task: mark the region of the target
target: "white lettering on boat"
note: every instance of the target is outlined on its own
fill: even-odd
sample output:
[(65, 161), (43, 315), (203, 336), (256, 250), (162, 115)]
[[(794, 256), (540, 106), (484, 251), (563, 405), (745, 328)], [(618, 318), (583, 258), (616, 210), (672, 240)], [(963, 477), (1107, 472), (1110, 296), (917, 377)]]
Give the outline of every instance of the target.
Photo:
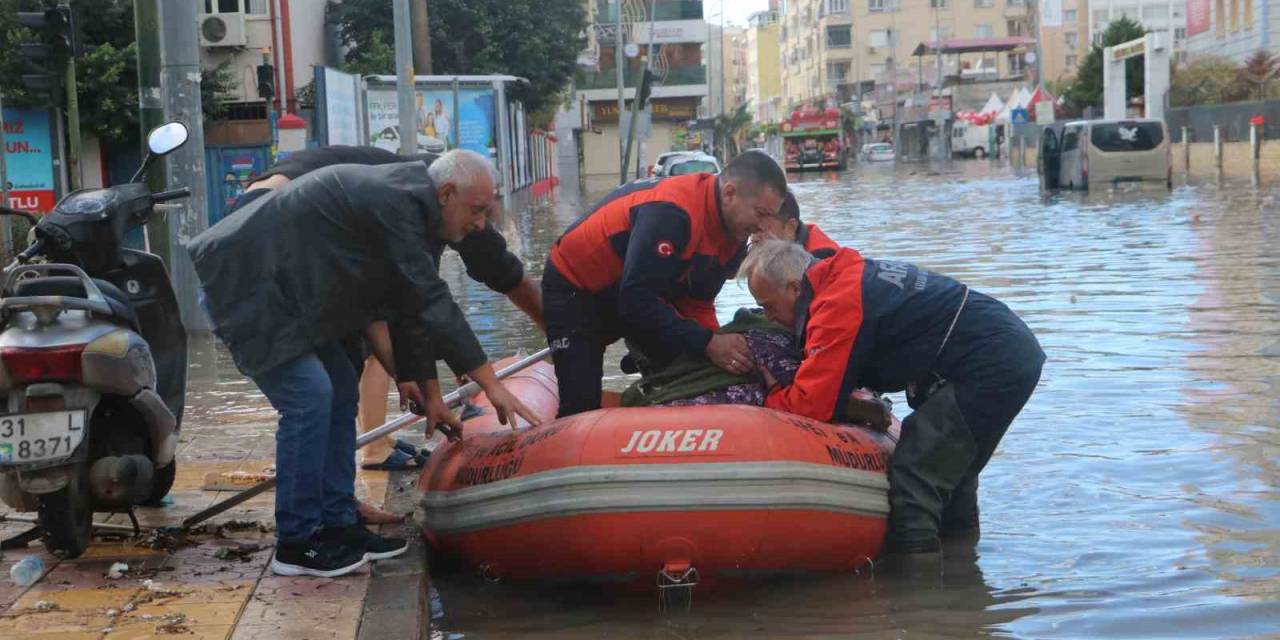
[(724, 431), (717, 429), (678, 429), (676, 430), (636, 430), (631, 433), (625, 447), (620, 449), (620, 454), (673, 453), (706, 452), (717, 452)]

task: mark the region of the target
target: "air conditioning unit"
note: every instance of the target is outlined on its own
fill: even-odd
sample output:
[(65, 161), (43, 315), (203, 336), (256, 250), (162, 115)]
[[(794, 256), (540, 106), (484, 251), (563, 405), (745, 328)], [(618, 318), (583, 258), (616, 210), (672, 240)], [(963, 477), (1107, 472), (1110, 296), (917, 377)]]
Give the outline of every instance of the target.
[(199, 16), (199, 34), (201, 47), (244, 47), (247, 43), (244, 15), (239, 13), (204, 14)]

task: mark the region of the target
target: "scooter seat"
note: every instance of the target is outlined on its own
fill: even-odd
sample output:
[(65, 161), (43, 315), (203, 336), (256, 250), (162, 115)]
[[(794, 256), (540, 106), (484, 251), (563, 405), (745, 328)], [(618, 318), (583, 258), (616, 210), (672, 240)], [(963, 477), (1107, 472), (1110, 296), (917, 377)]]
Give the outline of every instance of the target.
[[(16, 284), (14, 295), (19, 297), (24, 296), (47, 296), (88, 297), (81, 279), (71, 276), (49, 276), (22, 280)], [(129, 297), (115, 285), (108, 281), (95, 278), (93, 280), (105, 297), (113, 317), (123, 321), (134, 331), (140, 331), (138, 318), (132, 307)]]

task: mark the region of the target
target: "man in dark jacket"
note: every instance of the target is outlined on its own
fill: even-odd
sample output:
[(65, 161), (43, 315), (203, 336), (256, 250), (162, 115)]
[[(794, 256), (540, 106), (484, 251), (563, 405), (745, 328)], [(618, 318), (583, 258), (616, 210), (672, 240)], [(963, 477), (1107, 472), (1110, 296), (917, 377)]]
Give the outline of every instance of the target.
[(356, 385), (355, 368), (337, 341), (371, 324), (377, 309), (386, 309), (395, 369), (402, 400), (418, 406), (431, 422), (458, 428), (460, 423), (444, 404), (436, 379), (435, 356), (440, 355), (456, 371), (464, 371), (484, 388), (502, 420), (514, 423), (516, 413), (533, 423), (537, 419), (497, 379), (471, 329), (438, 274), (429, 244), (458, 241), (482, 228), (493, 205), (495, 175), (487, 159), (468, 151), (454, 151), (427, 167), (418, 161), (372, 167), (341, 165), (315, 171), (244, 206), (192, 241), (189, 248), (216, 334), (228, 347), (238, 367), (254, 380), (280, 414), (277, 442), (276, 520), (279, 540), (272, 568), (277, 574), (331, 577), (351, 572), (367, 561), (401, 554), (406, 542), (382, 538), (355, 523), (354, 472)]
[(778, 215), (763, 222), (761, 232), (753, 235), (753, 242), (759, 242), (771, 237), (798, 243), (817, 259), (831, 258), (840, 247), (815, 224), (802, 223), (798, 202), (793, 192), (788, 191)]
[[(521, 260), (508, 249), (505, 238), (491, 223), (487, 223), (482, 231), (470, 234), (458, 243), (435, 243), (430, 247), (438, 265), (446, 246), (457, 251), (469, 277), (504, 295), (543, 329), (541, 287), (525, 271)], [(254, 182), (236, 204), (237, 208), (312, 171), (339, 164), (379, 165), (402, 162), (407, 158), (376, 147), (334, 145), (293, 152), (278, 162)], [(375, 347), (387, 344), (387, 323), (379, 320), (366, 329), (368, 349), (361, 349), (359, 336), (347, 341), (348, 349), (361, 364), (356, 369), (360, 377), (359, 428), (362, 433), (381, 426), (386, 420), (386, 401), (390, 380), (386, 367), (378, 359)], [(376, 470), (394, 470), (416, 467), (415, 451), (410, 445), (387, 436), (366, 444), (359, 452), (363, 468)], [(360, 518), (371, 524), (395, 522), (404, 518), (359, 502)], [(420, 160), (429, 165), (440, 156), (433, 154), (420, 154), (407, 159)], [(370, 353), (366, 361), (363, 357), (365, 351)]]
[(840, 249), (833, 257), (817, 262), (796, 243), (771, 240), (751, 249), (739, 272), (770, 319), (795, 328), (805, 355), (791, 385), (779, 387), (766, 370), (761, 371), (771, 388), (764, 405), (826, 422), (845, 422), (849, 393), (863, 385), (881, 393), (906, 390), (914, 412), (903, 422), (901, 438), (890, 463), (890, 544), (901, 553), (927, 553), (939, 550), (939, 536), (978, 533), (977, 478), (1005, 432), (1037, 386), (1045, 356), (1032, 332), (1009, 307), (956, 281), (909, 264), (868, 259), (851, 249)]

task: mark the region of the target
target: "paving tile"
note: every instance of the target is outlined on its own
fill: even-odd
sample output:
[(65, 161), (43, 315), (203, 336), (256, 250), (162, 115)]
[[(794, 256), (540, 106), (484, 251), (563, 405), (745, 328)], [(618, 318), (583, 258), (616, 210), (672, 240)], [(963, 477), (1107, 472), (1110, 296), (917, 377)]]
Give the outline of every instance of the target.
[(9, 609), (0, 620), (0, 638), (24, 638), (29, 635), (42, 634), (59, 634), (99, 630), (109, 624), (109, 619), (103, 612), (88, 610), (57, 610), (45, 612), (36, 612), (23, 607)]
[(118, 627), (162, 618), (172, 614), (182, 614), (190, 626), (234, 625), (243, 605), (241, 601), (215, 603), (186, 601), (182, 595), (161, 601), (139, 605), (135, 609), (120, 616), (116, 621)]
[(320, 601), (358, 599), (363, 597), (367, 589), (369, 574), (366, 569), (362, 569), (354, 574), (337, 578), (294, 577), (267, 575), (258, 582), (254, 596), (266, 599), (277, 598), (281, 599), (304, 598), (310, 601)]
[(231, 640), (351, 640), (355, 638), (358, 623), (328, 626), (321, 626), (305, 621), (292, 621), (282, 624), (259, 624), (255, 625), (241, 624), (236, 627)]
[(177, 638), (183, 640), (225, 640), (230, 637), (233, 631), (233, 625), (187, 625), (166, 633), (157, 632), (157, 627), (161, 625), (164, 621), (149, 621), (132, 623), (112, 627), (112, 631), (105, 636), (105, 640), (135, 640), (159, 638)]
[(27, 592), (15, 602), (10, 612), (25, 609), (35, 609), (40, 602), (54, 603), (60, 610), (80, 612), (84, 611), (102, 613), (109, 609), (118, 608), (129, 602), (141, 591), (141, 587), (129, 586), (114, 588), (50, 588), (50, 585), (38, 584)]

